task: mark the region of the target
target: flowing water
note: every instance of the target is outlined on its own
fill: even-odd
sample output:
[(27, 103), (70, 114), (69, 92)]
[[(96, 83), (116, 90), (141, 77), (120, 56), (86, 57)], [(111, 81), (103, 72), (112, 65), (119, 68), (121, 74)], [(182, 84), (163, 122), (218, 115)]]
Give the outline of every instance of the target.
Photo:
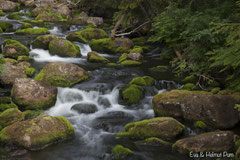
[[(5, 159), (54, 160), (99, 160), (97, 159), (107, 160), (111, 160), (111, 149), (117, 144), (121, 144), (132, 149), (136, 155), (133, 159), (150, 160), (185, 160), (189, 158), (175, 153), (168, 147), (156, 147), (142, 146), (137, 143), (127, 140), (121, 140), (114, 137), (115, 134), (124, 130), (124, 125), (128, 123), (145, 119), (153, 118), (154, 114), (151, 102), (154, 95), (163, 92), (181, 87), (181, 86), (173, 81), (171, 73), (165, 75), (149, 73), (149, 68), (159, 65), (159, 56), (154, 55), (150, 52), (145, 55), (145, 60), (141, 67), (123, 68), (119, 66), (113, 67), (107, 67), (102, 64), (88, 63), (86, 59), (87, 54), (91, 49), (89, 45), (76, 43), (81, 49), (82, 57), (78, 58), (61, 57), (50, 55), (48, 50), (38, 49), (32, 49), (31, 44), (34, 37), (30, 36), (19, 36), (11, 33), (0, 34), (0, 41), (9, 38), (18, 40), (30, 48), (30, 54), (34, 59), (32, 66), (37, 69), (37, 73), (47, 62), (66, 62), (76, 64), (88, 71), (91, 75), (90, 79), (82, 83), (76, 85), (71, 88), (58, 88), (58, 94), (56, 104), (44, 113), (53, 116), (65, 116), (71, 123), (75, 130), (75, 138), (71, 140), (47, 147), (44, 150), (28, 152), (24, 155), (10, 158), (9, 156)], [(119, 93), (121, 88), (128, 83), (134, 78), (138, 76), (145, 76), (148, 75), (160, 79), (156, 81), (154, 86), (148, 87), (144, 87), (145, 91), (145, 95), (138, 105), (126, 106), (122, 105)], [(61, 38), (65, 38), (68, 33), (72, 31), (76, 31), (84, 27), (71, 25), (67, 28), (57, 24), (48, 26), (51, 33)], [(89, 114), (81, 114), (71, 108), (75, 105), (90, 105), (95, 107), (96, 112)], [(111, 60), (111, 62), (117, 62), (120, 55), (110, 55), (102, 52), (101, 55)], [(14, 24), (14, 28), (17, 29), (21, 26), (16, 20), (8, 20), (4, 15), (0, 20), (9, 21)], [(30, 18), (25, 15), (24, 18)], [(26, 13), (26, 10), (21, 11)]]

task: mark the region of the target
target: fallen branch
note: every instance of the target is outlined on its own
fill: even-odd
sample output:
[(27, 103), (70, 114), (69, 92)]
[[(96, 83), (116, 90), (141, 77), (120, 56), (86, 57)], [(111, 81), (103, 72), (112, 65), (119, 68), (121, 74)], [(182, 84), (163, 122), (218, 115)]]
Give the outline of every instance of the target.
[(120, 27), (122, 20), (124, 17), (124, 15), (122, 15), (120, 19), (119, 19), (115, 25), (114, 29), (111, 31), (111, 38), (112, 40), (115, 39), (117, 29)]

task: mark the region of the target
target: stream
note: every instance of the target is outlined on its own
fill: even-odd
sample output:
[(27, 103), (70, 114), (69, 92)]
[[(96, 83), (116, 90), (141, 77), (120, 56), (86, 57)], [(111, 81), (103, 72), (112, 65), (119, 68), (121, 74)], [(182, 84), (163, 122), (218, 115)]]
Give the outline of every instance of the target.
[[(74, 58), (54, 56), (50, 55), (48, 50), (38, 49), (32, 49), (31, 43), (36, 36), (20, 35), (16, 35), (13, 33), (2, 33), (0, 36), (0, 42), (2, 43), (4, 39), (14, 39), (19, 41), (30, 49), (30, 56), (34, 58), (32, 65), (37, 71), (34, 75), (37, 75), (44, 65), (49, 62), (64, 62), (76, 64), (88, 71), (92, 75), (90, 79), (74, 86), (70, 88), (64, 88), (58, 87), (58, 94), (56, 104), (44, 113), (53, 116), (65, 116), (71, 123), (75, 130), (75, 138), (71, 140), (52, 145), (40, 151), (30, 151), (21, 156), (13, 157), (6, 157), (2, 159), (33, 160), (111, 160), (111, 149), (117, 144), (121, 144), (129, 148), (134, 151), (136, 160), (188, 160), (187, 156), (178, 154), (172, 151), (171, 147), (156, 147), (142, 146), (132, 141), (116, 139), (114, 135), (119, 132), (123, 132), (125, 124), (145, 119), (154, 118), (154, 113), (152, 107), (152, 100), (153, 96), (159, 93), (174, 89), (180, 88), (182, 86), (172, 81), (172, 73), (162, 75), (150, 72), (149, 68), (165, 64), (159, 64), (159, 56), (150, 52), (144, 54), (144, 61), (142, 65), (138, 67), (134, 67), (124, 68), (120, 66), (113, 67), (109, 67), (103, 64), (91, 63), (87, 62), (87, 53), (91, 51), (89, 45), (73, 42), (81, 48), (82, 58)], [(120, 89), (134, 78), (140, 76), (146, 76), (148, 75), (157, 79), (154, 86), (148, 87), (144, 87), (145, 91), (144, 97), (139, 104), (128, 106), (122, 105), (120, 97)], [(72, 25), (67, 27), (63, 24), (46, 25), (51, 33), (61, 38), (65, 38), (68, 33), (82, 29), (84, 27)], [(93, 105), (97, 107), (97, 112), (89, 114), (80, 114), (76, 111), (71, 109), (72, 106), (77, 104), (86, 105)], [(18, 30), (21, 26), (18, 20), (10, 20), (5, 16), (1, 16), (0, 20), (8, 21), (14, 24), (14, 29)], [(102, 56), (106, 57), (112, 62), (117, 62), (120, 55), (112, 55), (105, 53), (101, 53)], [(25, 9), (20, 11), (25, 13), (29, 10)], [(32, 19), (24, 15), (23, 19)], [(188, 134), (195, 134), (190, 129)]]

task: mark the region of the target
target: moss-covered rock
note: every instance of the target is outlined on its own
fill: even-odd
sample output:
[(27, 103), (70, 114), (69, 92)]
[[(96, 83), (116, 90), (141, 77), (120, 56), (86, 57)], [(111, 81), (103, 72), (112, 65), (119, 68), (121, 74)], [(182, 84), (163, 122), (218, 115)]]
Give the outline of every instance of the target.
[(19, 108), (14, 104), (0, 104), (0, 112), (2, 112), (8, 109), (13, 108)]
[(9, 22), (4, 21), (0, 21), (0, 28), (1, 28), (3, 32), (12, 32), (13, 30), (13, 24)]
[(178, 140), (173, 146), (173, 148), (178, 150), (181, 153), (187, 153), (192, 152), (196, 153), (201, 152), (210, 152), (208, 151), (215, 152), (227, 152), (231, 151), (234, 147), (234, 133), (230, 131), (217, 131), (215, 132), (211, 132), (198, 135), (191, 137)]
[(47, 82), (52, 85), (56, 86), (69, 87), (75, 84), (83, 81), (89, 78), (90, 77), (89, 73), (80, 67), (74, 64), (68, 63), (57, 62), (53, 63), (49, 63), (46, 65), (44, 67), (41, 71), (34, 79), (37, 80), (41, 80)]
[(114, 67), (118, 65), (115, 63), (107, 63), (106, 65), (110, 67)]
[(215, 128), (223, 129), (230, 128), (234, 127), (239, 121), (238, 111), (234, 109), (235, 104), (239, 104), (240, 98), (233, 95), (232, 96), (228, 95), (213, 94), (209, 92), (199, 91), (174, 90), (173, 90), (172, 91), (159, 94), (154, 97), (152, 102), (154, 111), (157, 116), (169, 116), (183, 119), (189, 121), (202, 121), (207, 124)]
[(16, 79), (12, 88), (11, 94), (13, 102), (19, 106), (25, 109), (43, 109), (48, 108), (54, 105), (56, 101), (57, 93), (57, 88), (50, 85), (44, 82), (30, 79), (30, 78), (21, 78), (17, 79)]
[(7, 126), (8, 126), (16, 122), (21, 121), (24, 119), (23, 116), (22, 112), (16, 108), (11, 108), (4, 111), (5, 112), (0, 113), (0, 130)]
[(198, 79), (195, 75), (191, 75), (186, 77), (182, 80), (182, 83), (186, 84), (189, 83), (195, 83), (193, 84), (197, 83)]
[(176, 120), (170, 117), (162, 117), (158, 118), (155, 118), (141, 121), (130, 123), (128, 123), (125, 127), (125, 132), (119, 133), (115, 136), (118, 137), (128, 137), (132, 139), (139, 140), (140, 140), (153, 137), (159, 138), (165, 140), (170, 140), (175, 138), (184, 132), (185, 128), (185, 126)]
[(129, 150), (131, 149), (126, 148), (121, 145), (117, 145), (112, 149), (113, 159), (116, 160), (121, 160), (127, 158), (127, 157), (132, 155), (134, 154), (133, 151)]
[(25, 34), (32, 35), (47, 34), (49, 34), (50, 33), (48, 29), (46, 28), (28, 28), (26, 29), (22, 29), (15, 32), (17, 34), (21, 35)]
[(3, 55), (6, 57), (17, 59), (19, 55), (20, 56), (29, 56), (29, 49), (19, 42), (19, 41), (7, 39), (5, 41), (4, 39), (3, 47), (4, 45), (3, 51)]
[(121, 91), (122, 98), (126, 104), (135, 104), (139, 102), (143, 96), (143, 88), (137, 85), (133, 84), (132, 85), (128, 85), (122, 90)]
[(90, 62), (105, 63), (109, 62), (109, 60), (99, 55), (100, 54), (94, 51), (93, 52), (89, 52), (87, 56), (87, 60)]
[(150, 137), (152, 138), (148, 138), (140, 142), (145, 145), (156, 146), (168, 146), (172, 144), (168, 142), (161, 139), (154, 137)]
[(39, 20), (40, 20), (48, 22), (61, 22), (68, 21), (68, 18), (70, 17), (65, 17), (58, 13), (48, 12), (46, 11), (41, 13), (34, 19)]
[(3, 96), (1, 97), (0, 98), (0, 104), (7, 104), (11, 103), (11, 99), (12, 98)]
[(3, 33), (3, 31), (1, 27), (0, 29), (0, 33)]
[(24, 15), (24, 13), (22, 12), (15, 12), (17, 13), (12, 13), (7, 16), (8, 20), (9, 19), (21, 20), (23, 18), (19, 17)]
[(5, 16), (7, 14), (5, 13), (4, 13), (1, 9), (0, 12), (0, 16)]
[(0, 142), (8, 146), (26, 148), (24, 149), (33, 150), (42, 149), (48, 146), (57, 142), (63, 141), (73, 137), (74, 135), (74, 130), (72, 126), (68, 120), (61, 116), (54, 117), (48, 116), (38, 116), (38, 117), (30, 120), (20, 121), (22, 122), (17, 122), (11, 125), (4, 128), (0, 133)]
[(34, 69), (36, 68), (27, 68), (26, 71), (27, 76), (32, 77), (34, 74), (36, 70)]
[(44, 114), (43, 110), (27, 110), (23, 112), (24, 120), (34, 119), (35, 118), (39, 116)]
[(58, 39), (50, 41), (49, 46), (49, 52), (52, 54), (54, 54), (65, 57), (77, 57), (81, 56), (80, 49), (78, 46), (67, 40)]
[(142, 86), (152, 86), (153, 85), (155, 80), (151, 77), (149, 76), (145, 76), (143, 77), (137, 77), (132, 80), (129, 84), (134, 84)]
[(95, 51), (99, 52), (116, 53), (122, 53), (127, 52), (133, 47), (133, 43), (130, 39), (124, 38), (117, 38), (113, 40), (109, 38), (105, 38), (105, 39), (92, 40), (90, 44), (91, 48)]
[(222, 89), (218, 87), (214, 88), (211, 90), (211, 93), (216, 94)]
[(143, 51), (142, 47), (138, 46), (135, 46), (134, 48), (130, 50), (130, 53), (138, 53), (142, 54), (143, 52)]
[(21, 29), (33, 28), (32, 24), (28, 23), (22, 23)]
[(18, 56), (17, 61), (20, 62), (27, 61), (25, 62), (30, 62), (34, 60), (32, 57), (26, 56)]
[(207, 126), (204, 122), (200, 121), (196, 121), (193, 126), (196, 128), (200, 128), (200, 129), (204, 130), (208, 127)]
[(99, 39), (108, 38), (108, 35), (104, 30), (96, 28), (88, 27), (85, 28), (85, 29), (75, 32), (73, 32), (69, 34), (68, 33), (67, 39), (71, 41), (77, 41), (81, 43), (85, 43), (87, 44), (90, 40), (95, 39)]
[(143, 60), (143, 56), (139, 53), (130, 53), (127, 55), (127, 59), (135, 61), (139, 61)]
[(32, 44), (34, 48), (39, 48), (47, 50), (49, 49), (49, 43), (53, 40), (57, 40), (57, 37), (54, 35), (48, 34), (50, 35), (46, 35), (38, 36), (38, 37), (34, 39), (33, 44)]
[(120, 63), (126, 60), (127, 58), (128, 53), (127, 55), (127, 53), (123, 53), (119, 58), (118, 63)]
[(191, 83), (188, 83), (184, 85), (183, 88), (183, 89), (188, 90), (193, 90), (195, 86), (195, 85)]
[(132, 60), (126, 60), (120, 63), (122, 64), (119, 65), (124, 66), (137, 66), (143, 64), (141, 62)]

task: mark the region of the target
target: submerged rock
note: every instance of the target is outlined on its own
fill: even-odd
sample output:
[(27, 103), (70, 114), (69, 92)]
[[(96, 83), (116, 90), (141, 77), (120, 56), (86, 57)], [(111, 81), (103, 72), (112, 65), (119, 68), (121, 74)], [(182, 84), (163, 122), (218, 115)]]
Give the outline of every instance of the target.
[(181, 153), (187, 153), (191, 152), (191, 151), (195, 153), (202, 152), (210, 152), (208, 151), (215, 152), (228, 152), (234, 149), (235, 140), (234, 139), (234, 133), (230, 131), (218, 131), (216, 132), (211, 132), (198, 135), (191, 137), (178, 140), (173, 146), (173, 148), (178, 150)]
[(240, 99), (229, 95), (214, 95), (208, 92), (200, 92), (194, 91), (196, 92), (181, 90), (174, 90), (170, 92), (161, 93), (153, 97), (153, 107), (154, 111), (157, 116), (172, 116), (178, 118), (182, 118), (186, 120), (193, 121), (202, 121), (208, 125), (217, 128), (222, 129), (231, 128), (235, 126), (239, 121), (239, 115), (238, 110), (234, 109), (234, 105), (240, 102)]
[(54, 143), (66, 140), (73, 137), (74, 135), (74, 130), (72, 126), (68, 120), (61, 116), (52, 117), (50, 116), (39, 116), (39, 117), (29, 120), (18, 122), (4, 128), (0, 133), (0, 142), (8, 146), (17, 147), (22, 147), (29, 150), (35, 150), (44, 148)]
[(92, 51), (94, 52), (89, 52), (87, 55), (87, 59), (90, 63), (91, 62), (106, 63), (110, 61), (109, 60), (101, 56), (100, 55), (99, 53)]
[(41, 80), (47, 82), (52, 85), (56, 86), (69, 87), (77, 83), (79, 83), (89, 78), (90, 77), (89, 73), (80, 67), (74, 64), (69, 63), (57, 62), (52, 62), (54, 63), (50, 63), (46, 64), (39, 74), (33, 79), (37, 80)]
[(4, 46), (3, 50), (3, 54), (5, 57), (17, 59), (20, 56), (29, 56), (29, 49), (19, 42), (19, 41), (7, 39), (5, 40), (4, 41), (3, 46)]
[(78, 103), (74, 105), (71, 107), (71, 110), (75, 110), (76, 111), (80, 114), (83, 113), (87, 114), (94, 113), (98, 110), (96, 105), (95, 104), (87, 103)]
[(105, 38), (105, 39), (92, 40), (90, 44), (92, 50), (99, 52), (116, 53), (122, 53), (127, 52), (133, 47), (133, 43), (130, 39), (126, 38), (117, 38), (113, 40), (109, 38)]
[(54, 54), (65, 57), (80, 57), (81, 55), (80, 48), (78, 46), (67, 40), (60, 39), (56, 39), (51, 41), (50, 40), (49, 47), (49, 52), (52, 54)]
[(57, 40), (57, 37), (54, 35), (48, 34), (50, 35), (46, 35), (38, 36), (35, 40), (34, 38), (33, 44), (32, 44), (34, 48), (39, 48), (47, 50), (49, 49), (49, 45), (52, 40)]
[(175, 138), (184, 132), (185, 128), (185, 126), (176, 120), (170, 117), (158, 117), (160, 118), (155, 118), (141, 121), (130, 123), (128, 123), (125, 127), (125, 132), (118, 133), (116, 136), (117, 137), (130, 137), (128, 138), (139, 140), (154, 137), (166, 140), (176, 139)]
[(16, 79), (11, 92), (12, 94), (13, 102), (19, 106), (24, 108), (25, 109), (45, 109), (50, 107), (54, 105), (56, 101), (57, 95), (57, 88), (50, 85), (45, 82), (41, 81), (34, 80), (29, 78), (18, 78), (20, 79)]
[(71, 32), (66, 38), (71, 41), (77, 41), (81, 43), (85, 43), (87, 44), (90, 40), (95, 39), (99, 39), (108, 38), (108, 35), (104, 30), (96, 28), (88, 27), (85, 28), (85, 29), (75, 32)]

